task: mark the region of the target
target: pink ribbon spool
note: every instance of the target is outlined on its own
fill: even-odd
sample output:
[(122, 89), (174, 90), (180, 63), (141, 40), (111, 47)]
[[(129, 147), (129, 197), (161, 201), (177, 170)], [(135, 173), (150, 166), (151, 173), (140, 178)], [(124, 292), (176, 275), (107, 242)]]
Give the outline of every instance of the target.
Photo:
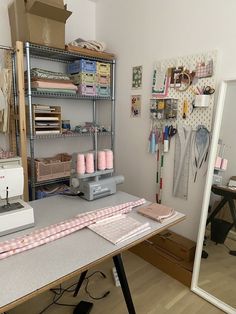
[(105, 151), (98, 151), (98, 170), (105, 170), (106, 168), (106, 155)]
[(113, 151), (108, 149), (106, 151), (105, 149), (106, 159), (106, 169), (113, 169)]
[(86, 173), (93, 173), (94, 171), (94, 157), (93, 153), (88, 153), (86, 156)]
[(85, 172), (85, 158), (84, 154), (78, 154), (77, 157), (77, 173), (80, 174), (84, 174)]

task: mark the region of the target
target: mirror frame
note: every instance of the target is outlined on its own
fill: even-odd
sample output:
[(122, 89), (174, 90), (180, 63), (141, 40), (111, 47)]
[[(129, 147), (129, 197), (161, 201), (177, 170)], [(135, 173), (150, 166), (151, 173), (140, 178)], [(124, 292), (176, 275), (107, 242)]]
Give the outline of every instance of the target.
[(214, 171), (215, 157), (216, 159), (218, 140), (219, 138), (222, 120), (227, 88), (228, 83), (235, 81), (236, 83), (236, 78), (234, 79), (229, 79), (221, 81), (218, 97), (216, 109), (215, 113), (215, 117), (212, 135), (211, 149), (210, 150), (208, 168), (203, 198), (201, 215), (198, 234), (196, 252), (195, 256), (193, 273), (191, 286), (191, 290), (198, 295), (214, 305), (225, 312), (231, 314), (236, 314), (236, 309), (225, 303), (219, 299), (215, 297), (198, 286), (199, 274), (200, 269), (201, 257), (203, 246), (206, 224), (208, 213), (208, 207), (210, 199), (212, 180)]

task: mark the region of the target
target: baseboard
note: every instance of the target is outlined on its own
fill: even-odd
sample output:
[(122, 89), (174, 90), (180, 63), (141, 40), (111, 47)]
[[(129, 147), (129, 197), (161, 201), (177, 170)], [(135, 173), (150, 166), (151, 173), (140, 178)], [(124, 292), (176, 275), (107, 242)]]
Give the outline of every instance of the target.
[(232, 240), (236, 241), (236, 231), (232, 230), (231, 229), (228, 235), (228, 237)]

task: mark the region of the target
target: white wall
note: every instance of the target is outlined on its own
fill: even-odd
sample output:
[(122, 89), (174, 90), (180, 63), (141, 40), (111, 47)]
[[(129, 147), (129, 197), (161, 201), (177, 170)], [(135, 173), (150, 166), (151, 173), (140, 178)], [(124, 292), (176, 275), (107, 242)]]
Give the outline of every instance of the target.
[(67, 43), (80, 37), (87, 40), (90, 39), (95, 39), (95, 14), (96, 6), (94, 2), (89, 0), (63, 0), (67, 5), (68, 10), (73, 12), (71, 16), (68, 20), (66, 26), (66, 43)]
[[(126, 182), (121, 188), (126, 191), (154, 201), (155, 186), (156, 163), (153, 157), (147, 153), (147, 140), (150, 126), (149, 115), (149, 102), (151, 86), (152, 70), (154, 61), (166, 58), (182, 56), (217, 49), (219, 53), (219, 67), (218, 78), (236, 75), (236, 45), (234, 41), (235, 33), (235, 21), (236, 2), (232, 0), (227, 1), (221, 0), (201, 0), (197, 1), (181, 0), (177, 1), (167, 0), (151, 0), (147, 1), (135, 0), (121, 0), (117, 1), (105, 0), (98, 0), (96, 12), (96, 39), (106, 41), (109, 50), (117, 54), (117, 86), (116, 145), (116, 159), (117, 171), (125, 175)], [(188, 215), (186, 221), (173, 228), (178, 232), (192, 239), (196, 239), (198, 228), (205, 179), (198, 180), (197, 185), (190, 184), (189, 201), (183, 201), (172, 197), (173, 163), (173, 153), (168, 156), (165, 171), (165, 187), (163, 201)], [(141, 91), (143, 101), (142, 108), (142, 117), (138, 119), (130, 119), (131, 73), (131, 68), (135, 65), (143, 65), (143, 87)]]

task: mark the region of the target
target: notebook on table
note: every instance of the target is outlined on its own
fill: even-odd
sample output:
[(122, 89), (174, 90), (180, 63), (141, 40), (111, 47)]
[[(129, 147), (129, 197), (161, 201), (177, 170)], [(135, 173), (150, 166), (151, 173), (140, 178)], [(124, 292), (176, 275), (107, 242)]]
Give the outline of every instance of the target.
[(160, 204), (154, 203), (152, 203), (144, 207), (139, 208), (137, 211), (141, 214), (147, 217), (155, 220), (159, 222), (163, 222), (163, 221), (176, 215), (176, 213), (174, 209), (170, 207)]

